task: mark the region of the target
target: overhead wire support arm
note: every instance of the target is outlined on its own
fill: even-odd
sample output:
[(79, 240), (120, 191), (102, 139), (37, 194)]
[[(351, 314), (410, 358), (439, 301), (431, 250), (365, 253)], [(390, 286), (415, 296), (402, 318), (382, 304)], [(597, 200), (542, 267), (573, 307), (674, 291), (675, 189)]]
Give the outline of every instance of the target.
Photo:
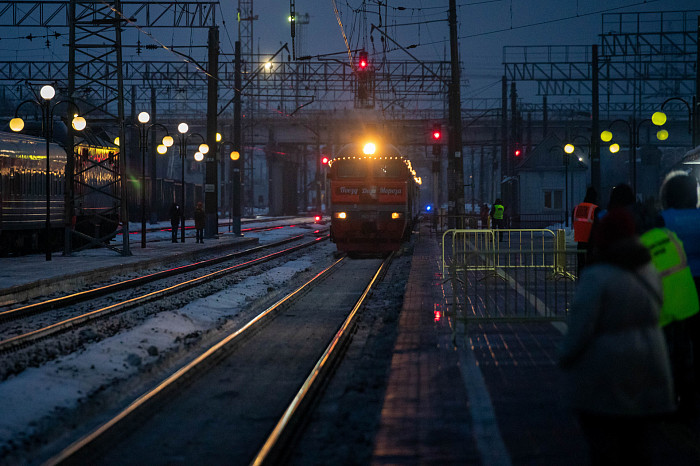
[[(257, 70), (250, 76), (248, 80), (244, 83), (239, 91), (242, 92), (253, 80), (260, 72), (264, 69), (263, 66), (259, 66)], [(288, 43), (285, 43), (282, 47), (275, 52), (270, 59), (271, 61), (285, 49), (289, 54)], [(220, 116), (232, 102), (233, 104), (233, 98), (222, 107), (218, 113)]]
[(376, 30), (384, 37), (390, 41), (398, 47), (408, 55), (425, 70), (444, 84), (449, 86), (449, 82), (446, 81), (423, 63), (423, 62), (408, 51), (407, 49), (381, 30), (378, 26), (372, 24), (371, 28), (370, 33), (371, 34)]

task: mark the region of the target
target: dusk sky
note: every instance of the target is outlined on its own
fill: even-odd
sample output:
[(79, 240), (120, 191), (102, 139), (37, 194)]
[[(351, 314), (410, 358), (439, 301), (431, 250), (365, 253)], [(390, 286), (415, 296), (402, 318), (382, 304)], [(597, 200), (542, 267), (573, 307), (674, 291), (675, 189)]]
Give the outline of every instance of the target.
[[(457, 0), (463, 87), (462, 98), (500, 97), (500, 80), (503, 73), (503, 47), (523, 45), (590, 45), (599, 42), (602, 14), (662, 11), (685, 11), (695, 9), (700, 15), (700, 3), (694, 0)], [(372, 25), (389, 25), (385, 32), (403, 47), (416, 46), (409, 51), (421, 60), (449, 60), (448, 0), (386, 0), (380, 10), (377, 0), (295, 0), (296, 10), (302, 20), (308, 13), (308, 24), (299, 25), (297, 41), (301, 43), (302, 54), (313, 56), (333, 54), (336, 59), (347, 60), (347, 50), (334, 9), (335, 4), (351, 49), (365, 48), (377, 59), (382, 57), (383, 47), (380, 33), (368, 34)], [(254, 23), (255, 52), (270, 56), (285, 43), (291, 44), (288, 0), (253, 0), (253, 12), (258, 18)], [(50, 47), (45, 46), (46, 38), (30, 41), (23, 38), (29, 32), (35, 35), (52, 34), (39, 28), (28, 30), (4, 28), (1, 37), (0, 60), (66, 60), (67, 35), (50, 39)], [(183, 29), (154, 29), (150, 37), (142, 32), (139, 37), (142, 44), (189, 44), (200, 48), (184, 51), (205, 61), (206, 34)], [(220, 9), (217, 13), (222, 51), (230, 55), (238, 35), (236, 16), (238, 0), (220, 0)], [(125, 59), (156, 60), (181, 58), (163, 50), (147, 51), (137, 58), (133, 47), (124, 51)], [(396, 61), (411, 61), (411, 57), (388, 41), (385, 58)], [(132, 27), (129, 35), (125, 33), (125, 44), (134, 45), (136, 33)]]
[[(601, 13), (698, 10), (700, 15), (700, 4), (695, 0), (471, 0), (458, 0), (458, 23), (463, 74), (471, 83), (463, 92), (463, 98), (500, 96), (500, 78), (503, 73), (503, 45), (590, 45), (599, 42), (598, 36), (601, 32)], [(449, 59), (449, 33), (447, 21), (448, 0), (411, 0), (405, 1), (387, 0), (388, 8), (382, 8), (382, 22), (391, 25), (386, 32), (403, 46), (419, 45), (409, 51), (420, 59), (430, 60)], [(334, 0), (295, 0), (298, 15), (309, 14), (309, 24), (304, 26), (303, 51), (309, 55), (342, 52), (346, 49), (334, 10)], [(277, 50), (282, 43), (290, 42), (290, 28), (286, 22), (289, 10), (289, 2), (277, 0), (254, 0), (254, 12), (259, 18), (254, 25), (254, 35), (262, 53)], [(371, 51), (372, 44), (367, 33), (372, 24), (379, 25), (379, 8), (376, 0), (335, 0), (351, 48), (364, 47)], [(235, 19), (237, 0), (221, 0), (225, 20), (230, 35), (237, 34)], [(388, 60), (411, 60), (406, 54), (390, 44)], [(374, 51), (382, 51), (379, 33), (374, 33)], [(222, 43), (227, 40), (222, 30)], [(365, 4), (366, 14), (360, 12)]]

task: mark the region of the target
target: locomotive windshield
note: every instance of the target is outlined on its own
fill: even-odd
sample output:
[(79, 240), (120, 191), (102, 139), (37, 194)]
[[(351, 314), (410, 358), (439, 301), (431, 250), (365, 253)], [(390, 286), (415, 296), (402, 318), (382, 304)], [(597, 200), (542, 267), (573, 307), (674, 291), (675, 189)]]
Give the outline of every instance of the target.
[(406, 164), (401, 160), (348, 160), (338, 161), (337, 170), (337, 178), (364, 178), (368, 177), (379, 178), (401, 178), (406, 176)]

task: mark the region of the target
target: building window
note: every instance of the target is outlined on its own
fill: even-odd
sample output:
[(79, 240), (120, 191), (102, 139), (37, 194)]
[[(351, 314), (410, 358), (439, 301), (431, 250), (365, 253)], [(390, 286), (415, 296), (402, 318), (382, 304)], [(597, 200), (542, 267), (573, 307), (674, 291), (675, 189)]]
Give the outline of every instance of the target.
[(547, 209), (561, 210), (563, 206), (562, 199), (563, 201), (563, 195), (561, 190), (543, 190), (544, 198), (544, 208)]

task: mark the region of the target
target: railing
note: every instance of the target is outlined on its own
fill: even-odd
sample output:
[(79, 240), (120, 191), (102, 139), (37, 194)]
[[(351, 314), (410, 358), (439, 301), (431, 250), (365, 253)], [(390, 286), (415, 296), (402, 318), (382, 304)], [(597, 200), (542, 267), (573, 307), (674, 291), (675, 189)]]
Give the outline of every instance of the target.
[(447, 230), (442, 237), (442, 268), (443, 280), (451, 282), (453, 293), (453, 310), (458, 318), (466, 322), (523, 321), (565, 321), (574, 289), (576, 250), (567, 251), (564, 230), (531, 229), (525, 230)]

